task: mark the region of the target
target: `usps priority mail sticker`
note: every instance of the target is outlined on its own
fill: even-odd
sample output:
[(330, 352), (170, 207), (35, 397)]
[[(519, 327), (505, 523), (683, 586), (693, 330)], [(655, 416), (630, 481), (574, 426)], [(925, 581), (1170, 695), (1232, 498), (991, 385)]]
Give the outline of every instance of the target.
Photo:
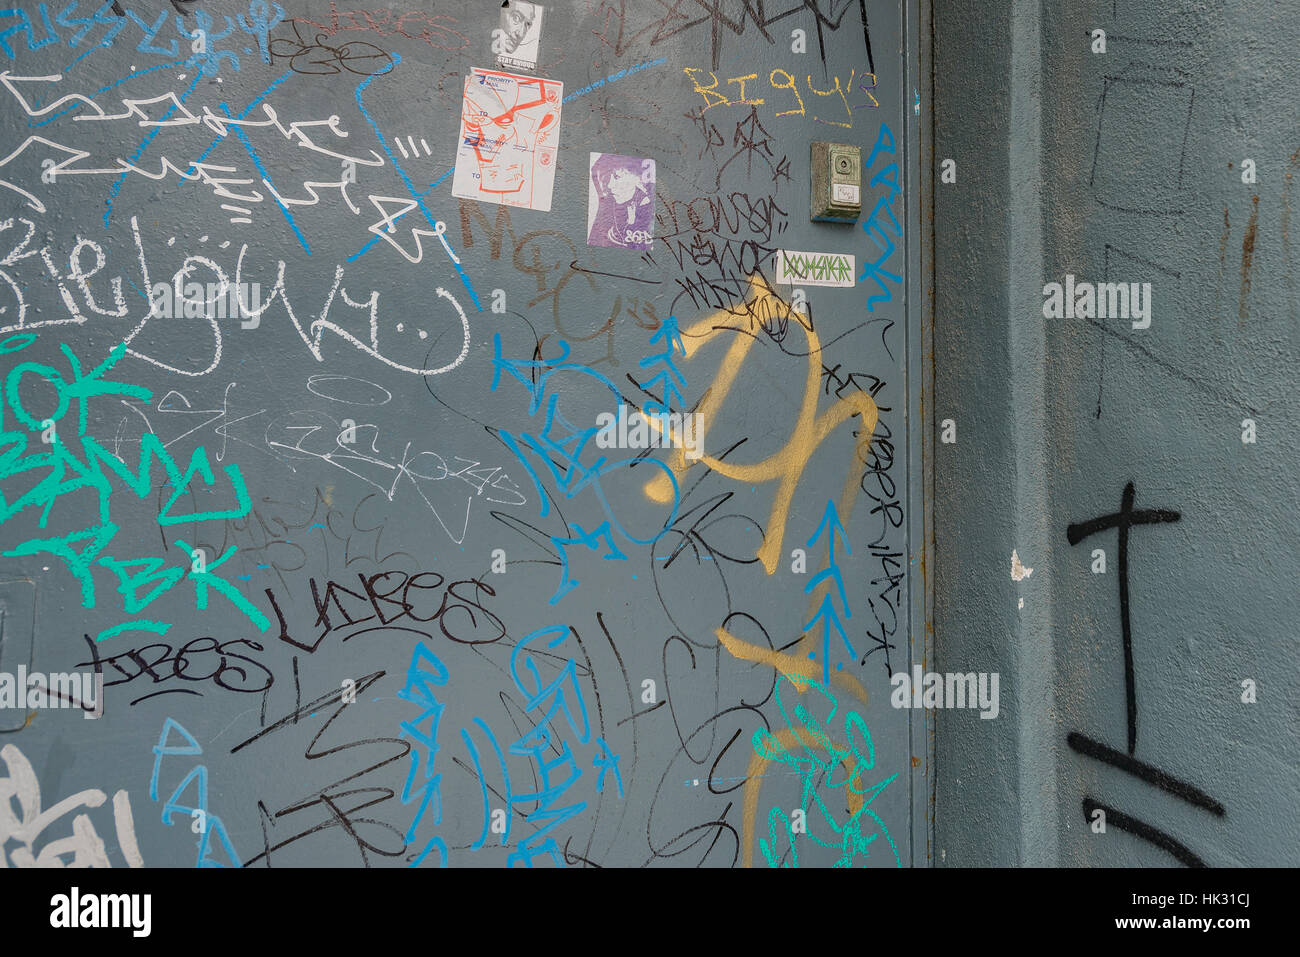
[(544, 211), (551, 209), (559, 136), (563, 84), (558, 81), (475, 68), (465, 80), (460, 131), (452, 190), (455, 197)]

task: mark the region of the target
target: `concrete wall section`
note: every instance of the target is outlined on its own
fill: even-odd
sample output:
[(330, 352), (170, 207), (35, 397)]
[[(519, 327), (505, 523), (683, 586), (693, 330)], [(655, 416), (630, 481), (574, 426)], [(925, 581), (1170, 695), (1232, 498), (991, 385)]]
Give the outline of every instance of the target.
[[(1272, 4), (1252, 3), (1228, 16), (1203, 3), (1144, 5), (1119, 1), (1081, 5), (936, 3), (936, 156), (958, 159), (959, 182), (936, 185), (935, 424), (955, 419), (957, 443), (935, 442), (936, 636), (940, 670), (1001, 670), (1003, 708), (996, 722), (956, 712), (938, 717), (936, 860), (940, 863), (1295, 865), (1300, 859), (1296, 807), (1300, 742), (1296, 709), (1298, 524), (1295, 363), (1297, 352), (1296, 254), (1289, 239), (1293, 177), (1299, 163), (1295, 86), (1287, 62), (1300, 26)], [(1119, 282), (1140, 297), (1101, 313), (1085, 286)]]

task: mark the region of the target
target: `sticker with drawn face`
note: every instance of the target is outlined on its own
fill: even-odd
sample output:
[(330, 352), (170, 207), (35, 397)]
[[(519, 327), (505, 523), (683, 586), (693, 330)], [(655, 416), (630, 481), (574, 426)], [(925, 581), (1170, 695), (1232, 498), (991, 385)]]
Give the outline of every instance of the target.
[(520, 0), (507, 0), (501, 7), (499, 28), (495, 33), (494, 51), (498, 54), (498, 64), (504, 68), (533, 70), (537, 67), (542, 21), (544, 10), (539, 4)]
[(588, 218), (588, 245), (641, 250), (650, 250), (653, 244), (655, 180), (655, 160), (605, 153), (591, 153)]
[(563, 84), (557, 81), (474, 68), (465, 82), (459, 143), (452, 186), (453, 196), (543, 211), (550, 211), (556, 168)]

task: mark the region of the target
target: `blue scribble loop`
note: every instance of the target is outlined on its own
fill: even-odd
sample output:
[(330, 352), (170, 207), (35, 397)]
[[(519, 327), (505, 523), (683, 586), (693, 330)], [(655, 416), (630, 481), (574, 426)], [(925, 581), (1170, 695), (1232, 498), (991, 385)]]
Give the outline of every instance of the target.
[[(904, 277), (884, 268), (896, 252), (895, 238), (901, 240), (903, 236), (902, 228), (894, 214), (892, 206), (901, 189), (898, 163), (892, 162), (878, 171), (869, 182), (868, 188), (874, 188), (884, 183), (888, 188), (888, 194), (878, 198), (870, 213), (861, 224), (863, 229), (870, 237), (881, 254), (874, 261), (867, 257), (863, 257), (863, 269), (858, 282), (864, 282), (869, 278), (879, 286), (881, 294), (869, 296), (867, 302), (868, 312), (873, 314), (876, 302), (892, 302), (893, 292), (884, 279), (901, 286)], [(864, 165), (869, 172), (879, 154), (896, 155), (894, 136), (887, 123), (882, 122), (877, 139)], [(879, 216), (883, 213), (888, 221), (882, 225)]]
[[(634, 455), (615, 461), (601, 454), (584, 463), (583, 455), (600, 430), (596, 425), (581, 428), (569, 422), (559, 410), (560, 393), (546, 391), (554, 376), (571, 373), (591, 379), (607, 390), (615, 403), (622, 403), (621, 393), (609, 379), (584, 364), (568, 361), (571, 346), (561, 338), (559, 355), (552, 359), (510, 359), (503, 356), (500, 333), (494, 333), (492, 391), (499, 389), (503, 371), (529, 391), (529, 416), (546, 408), (541, 431), (514, 433), (503, 428), (498, 435), (523, 466), (538, 491), (541, 517), (549, 514), (548, 493), (532, 459), (540, 461), (567, 500), (588, 489), (594, 493), (607, 519), (589, 531), (576, 525), (576, 536), (551, 535), (561, 563), (561, 581), (549, 603), (556, 604), (580, 583), (570, 575), (569, 548), (577, 545), (595, 551), (604, 543), (606, 560), (627, 560), (613, 539), (616, 534), (636, 545), (656, 543), (675, 523), (680, 505), (680, 490), (675, 472), (662, 460)], [(613, 511), (600, 481), (618, 470), (639, 465), (648, 469), (658, 468), (667, 476), (672, 488), (672, 508), (664, 523), (649, 538), (641, 538), (630, 532)], [(666, 324), (651, 342), (664, 339), (669, 349), (664, 354), (650, 357), (650, 361), (666, 361), (684, 386), (685, 380), (671, 363), (671, 353), (682, 346), (673, 320)], [(651, 405), (666, 411), (672, 394), (681, 395), (675, 389), (665, 390), (663, 402)]]
[(237, 19), (242, 29), (247, 33), (256, 37), (263, 62), (270, 63), (271, 59), (269, 52), (268, 37), (270, 30), (283, 20), (285, 12), (279, 3), (268, 4), (265, 0), (250, 0), (247, 19), (242, 13)]
[[(204, 76), (216, 76), (225, 62), (237, 72), (240, 68), (239, 56), (231, 50), (218, 50), (218, 42), (234, 35), (237, 21), (239, 31), (255, 40), (263, 62), (270, 63), (269, 32), (284, 20), (285, 11), (279, 3), (269, 3), (264, 0), (249, 0), (246, 14), (239, 14), (233, 19), (223, 14), (224, 29), (214, 33), (215, 20), (202, 7), (192, 11), (194, 29), (187, 28), (186, 16), (160, 11), (150, 24), (132, 9), (116, 10), (114, 4), (100, 0), (91, 0), (89, 16), (75, 16), (81, 0), (69, 0), (58, 15), (51, 19), (48, 3), (39, 3), (34, 15), (17, 8), (0, 9), (0, 50), (12, 60), (17, 54), (11, 39), (23, 34), (25, 50), (36, 51), (61, 42), (72, 48), (90, 41), (91, 34), (102, 27), (104, 31), (74, 63), (97, 50), (113, 47), (119, 36), (133, 25), (141, 33), (134, 51), (174, 59), (182, 55), (182, 44), (190, 51), (184, 62), (187, 66), (197, 67)], [(175, 30), (174, 36), (160, 40), (160, 36), (169, 25)], [(57, 27), (74, 28), (70, 34), (61, 35)]]

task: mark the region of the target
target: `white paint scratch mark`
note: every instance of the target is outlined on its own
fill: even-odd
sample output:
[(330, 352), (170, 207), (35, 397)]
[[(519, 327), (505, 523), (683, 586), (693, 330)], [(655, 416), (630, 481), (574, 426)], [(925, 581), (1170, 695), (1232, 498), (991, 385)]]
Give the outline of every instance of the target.
[(1021, 581), (1029, 577), (1032, 573), (1034, 569), (1023, 565), (1018, 557), (1017, 551), (1013, 549), (1011, 560), (1011, 577), (1013, 581)]

